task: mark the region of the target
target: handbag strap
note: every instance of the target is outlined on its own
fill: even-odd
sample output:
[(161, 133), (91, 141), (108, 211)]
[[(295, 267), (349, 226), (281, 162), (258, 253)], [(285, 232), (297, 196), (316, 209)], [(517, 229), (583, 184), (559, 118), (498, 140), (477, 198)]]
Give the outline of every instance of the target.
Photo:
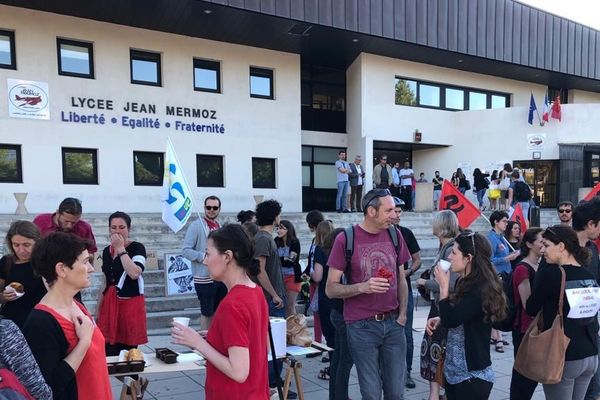
[(559, 297), (558, 308), (558, 314), (560, 317), (562, 323), (563, 313), (563, 302), (564, 294), (566, 283), (566, 275), (564, 270), (562, 266), (558, 266), (561, 272), (561, 285)]

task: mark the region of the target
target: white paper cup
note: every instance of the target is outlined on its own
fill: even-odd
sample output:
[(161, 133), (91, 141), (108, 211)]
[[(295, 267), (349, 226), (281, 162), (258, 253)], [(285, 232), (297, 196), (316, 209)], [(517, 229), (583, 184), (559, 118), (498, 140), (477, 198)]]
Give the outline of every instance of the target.
[(176, 322), (187, 327), (188, 325), (189, 327), (190, 318), (184, 317), (174, 317), (173, 320), (173, 322)]
[(438, 262), (439, 266), (442, 271), (446, 272), (450, 269), (451, 265), (451, 264), (449, 261), (445, 260), (439, 260)]

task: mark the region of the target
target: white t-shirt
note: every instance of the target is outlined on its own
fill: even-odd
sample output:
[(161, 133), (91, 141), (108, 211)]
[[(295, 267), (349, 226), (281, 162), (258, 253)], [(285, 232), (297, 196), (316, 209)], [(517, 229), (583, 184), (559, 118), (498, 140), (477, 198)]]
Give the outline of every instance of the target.
[[(403, 175), (407, 175), (408, 176), (414, 174), (414, 172), (412, 169), (408, 168), (404, 168), (400, 170), (399, 175), (402, 177)], [(401, 186), (412, 186), (412, 178), (409, 177), (409, 178), (401, 178)]]

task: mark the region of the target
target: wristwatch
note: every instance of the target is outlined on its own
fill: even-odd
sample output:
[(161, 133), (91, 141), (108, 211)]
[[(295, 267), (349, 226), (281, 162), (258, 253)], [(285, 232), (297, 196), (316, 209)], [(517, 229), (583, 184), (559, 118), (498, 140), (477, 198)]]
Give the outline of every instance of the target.
[(118, 259), (119, 258), (124, 255), (128, 254), (127, 251), (123, 251), (117, 254)]

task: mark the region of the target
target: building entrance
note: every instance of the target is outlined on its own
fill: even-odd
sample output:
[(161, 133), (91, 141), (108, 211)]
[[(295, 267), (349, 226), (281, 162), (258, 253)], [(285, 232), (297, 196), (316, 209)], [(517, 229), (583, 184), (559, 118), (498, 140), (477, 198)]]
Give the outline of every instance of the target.
[(558, 182), (559, 160), (531, 160), (529, 161), (514, 161), (513, 167), (519, 169), (522, 173), (526, 182), (534, 191), (534, 200), (537, 205), (543, 208), (553, 208), (557, 206), (558, 202)]

